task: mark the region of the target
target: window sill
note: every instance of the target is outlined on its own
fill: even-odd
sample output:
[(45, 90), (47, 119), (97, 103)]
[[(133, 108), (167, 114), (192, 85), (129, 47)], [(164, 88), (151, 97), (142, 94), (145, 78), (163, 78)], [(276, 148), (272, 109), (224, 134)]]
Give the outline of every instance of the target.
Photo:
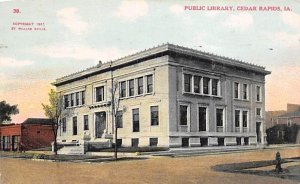
[(243, 99), (237, 98), (233, 98), (234, 100), (239, 101), (250, 102), (250, 100), (248, 99)]
[(140, 97), (144, 97), (145, 96), (155, 94), (153, 92), (151, 93), (139, 94), (139, 95), (124, 97), (120, 97), (120, 100), (130, 99)]
[(183, 94), (194, 95), (198, 96), (209, 97), (222, 98), (222, 96), (217, 95), (205, 94), (201, 93), (187, 92), (183, 92)]
[(80, 105), (76, 106), (67, 107), (64, 109), (70, 109), (75, 108), (84, 107), (86, 105)]

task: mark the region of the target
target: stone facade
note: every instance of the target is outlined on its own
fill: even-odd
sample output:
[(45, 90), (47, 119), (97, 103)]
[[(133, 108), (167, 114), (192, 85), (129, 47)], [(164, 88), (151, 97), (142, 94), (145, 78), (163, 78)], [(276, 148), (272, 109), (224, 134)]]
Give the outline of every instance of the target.
[(168, 147), (195, 146), (239, 145), (265, 143), (265, 129), (264, 125), (265, 111), (265, 75), (271, 74), (263, 67), (171, 44), (164, 44), (111, 62), (98, 65), (92, 68), (58, 79), (53, 83), (64, 98), (65, 111), (58, 139), (61, 144), (70, 144), (74, 143), (84, 145), (86, 149), (109, 146), (113, 143), (114, 127), (112, 112), (112, 86), (118, 85), (116, 97), (119, 102), (117, 121), (121, 123), (118, 132), (118, 144), (126, 147), (135, 146), (143, 147), (148, 146)]

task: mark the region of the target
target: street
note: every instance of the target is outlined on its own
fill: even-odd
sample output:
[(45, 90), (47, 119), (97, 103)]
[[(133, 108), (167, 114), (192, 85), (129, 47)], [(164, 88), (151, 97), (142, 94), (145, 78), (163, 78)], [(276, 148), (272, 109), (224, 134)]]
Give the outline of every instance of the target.
[[(135, 160), (114, 162), (96, 163), (79, 163), (57, 162), (41, 161), (14, 159), (8, 158), (0, 158), (0, 171), (1, 173), (0, 184), (35, 184), (48, 183), (52, 184), (85, 183), (163, 183), (226, 183), (230, 184), (234, 183), (253, 184), (253, 183), (262, 184), (270, 183), (274, 184), (279, 183), (298, 183), (295, 181), (272, 177), (243, 174), (216, 172), (210, 167), (221, 164), (247, 162), (252, 161), (271, 160), (275, 158), (276, 150), (257, 150), (257, 151), (222, 154), (172, 158), (170, 157), (152, 157), (142, 160)], [(300, 148), (294, 147), (292, 148), (281, 148), (280, 151), (282, 158), (300, 157)]]

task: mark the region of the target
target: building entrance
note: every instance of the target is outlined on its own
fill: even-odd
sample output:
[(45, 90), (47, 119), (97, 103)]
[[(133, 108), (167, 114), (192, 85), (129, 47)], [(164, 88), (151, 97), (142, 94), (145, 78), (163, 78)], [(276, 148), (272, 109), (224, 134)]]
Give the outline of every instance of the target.
[(260, 144), (262, 143), (262, 137), (261, 126), (261, 122), (256, 122), (256, 129), (257, 139), (257, 143)]
[(95, 115), (95, 130), (96, 132), (95, 131), (96, 138), (101, 138), (106, 128), (106, 112), (96, 112)]

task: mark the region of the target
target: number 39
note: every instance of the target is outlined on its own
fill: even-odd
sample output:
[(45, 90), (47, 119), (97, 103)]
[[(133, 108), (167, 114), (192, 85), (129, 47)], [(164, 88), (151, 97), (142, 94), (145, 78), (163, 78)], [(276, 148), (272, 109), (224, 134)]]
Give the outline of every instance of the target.
[(13, 13), (20, 13), (20, 10), (18, 9), (13, 9)]

